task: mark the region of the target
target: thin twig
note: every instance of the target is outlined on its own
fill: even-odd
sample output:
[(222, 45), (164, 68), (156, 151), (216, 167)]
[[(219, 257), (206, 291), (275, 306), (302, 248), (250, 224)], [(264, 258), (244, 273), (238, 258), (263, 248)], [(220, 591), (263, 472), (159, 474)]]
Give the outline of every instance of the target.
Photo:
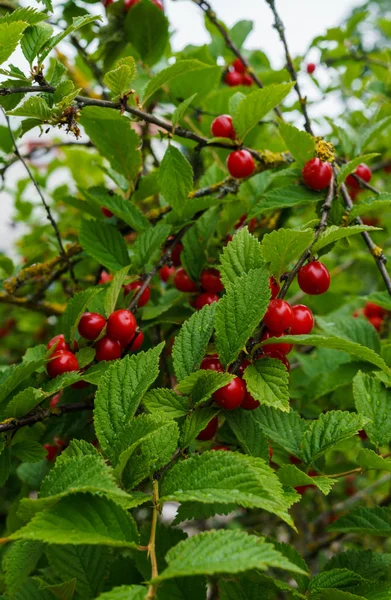
[(289, 50), (285, 33), (285, 27), (277, 11), (275, 4), (275, 0), (266, 0), (270, 7), (273, 13), (275, 21), (274, 26), (278, 33), (281, 41), (284, 47), (286, 59), (286, 66), (294, 83), (294, 87), (298, 96), (301, 110), (303, 114), (305, 122), (305, 130), (312, 135), (314, 135), (312, 129), (311, 124), (307, 110), (306, 98), (302, 96), (296, 72)]
[[(151, 580), (155, 580), (158, 576), (158, 568), (155, 542), (156, 544), (156, 536), (157, 522), (159, 511), (159, 485), (158, 481), (154, 479), (153, 482), (153, 510), (151, 528), (148, 546), (148, 552), (151, 562)], [(152, 600), (155, 596), (157, 588), (157, 584), (152, 583), (149, 587), (147, 596), (147, 600)]]
[(37, 410), (31, 414), (18, 419), (10, 418), (0, 423), (0, 433), (4, 433), (10, 431), (15, 431), (20, 429), (23, 427), (33, 425), (46, 419), (52, 417), (58, 417), (64, 414), (89, 410), (93, 409), (93, 403), (80, 402), (54, 407), (55, 408), (41, 409)]

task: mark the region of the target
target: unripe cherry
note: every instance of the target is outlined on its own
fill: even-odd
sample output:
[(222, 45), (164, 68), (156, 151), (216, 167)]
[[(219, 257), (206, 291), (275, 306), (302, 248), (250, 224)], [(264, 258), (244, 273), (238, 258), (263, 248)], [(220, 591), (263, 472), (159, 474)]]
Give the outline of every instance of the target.
[(319, 295), (327, 292), (330, 286), (330, 275), (326, 266), (318, 261), (313, 261), (300, 268), (298, 275), (298, 283), (301, 290), (310, 295)]
[(251, 176), (255, 169), (255, 164), (254, 159), (248, 150), (243, 149), (232, 152), (227, 159), (227, 167), (229, 172), (232, 177), (239, 179), (245, 178)]
[[(124, 286), (124, 295), (126, 296), (133, 292), (136, 294), (141, 288), (144, 282), (141, 281), (134, 281)], [(149, 302), (151, 293), (150, 288), (147, 286), (139, 298), (137, 303), (140, 308), (147, 304)]]
[(116, 340), (124, 346), (130, 343), (133, 338), (136, 331), (137, 325), (136, 319), (132, 313), (125, 309), (119, 309), (111, 314), (108, 319), (106, 332), (108, 337), (112, 340)]
[(217, 405), (227, 410), (233, 410), (239, 407), (244, 399), (246, 388), (244, 381), (238, 377), (235, 377), (232, 381), (218, 390), (213, 394), (213, 398)]
[(84, 338), (88, 340), (93, 341), (97, 339), (101, 333), (106, 324), (106, 319), (101, 314), (97, 313), (86, 312), (82, 316), (79, 322), (78, 327), (79, 334)]
[(189, 293), (194, 293), (198, 291), (198, 287), (196, 283), (192, 280), (183, 268), (179, 268), (176, 273), (174, 279), (174, 284), (177, 289), (182, 292)]
[(105, 336), (95, 344), (96, 353), (95, 357), (98, 362), (103, 361), (109, 361), (117, 359), (121, 357), (123, 349), (121, 344), (118, 340), (114, 340), (109, 338)]
[(292, 306), (293, 319), (290, 332), (293, 335), (308, 334), (312, 331), (314, 324), (314, 320), (312, 312), (306, 305), (298, 305)]
[(211, 125), (211, 132), (214, 137), (220, 137), (224, 138), (235, 139), (236, 135), (233, 125), (232, 118), (230, 115), (222, 115), (215, 118)]
[(53, 378), (64, 373), (68, 372), (79, 371), (79, 366), (78, 361), (75, 355), (71, 352), (67, 350), (62, 350), (58, 351), (56, 350), (53, 356), (47, 364), (46, 369), (49, 377)]
[(304, 165), (302, 172), (302, 177), (305, 184), (310, 188), (317, 191), (321, 191), (329, 186), (332, 178), (332, 168), (329, 162), (323, 162), (318, 158), (313, 158)]
[(275, 299), (270, 301), (269, 306), (264, 316), (263, 321), (267, 328), (278, 333), (282, 333), (291, 326), (293, 319), (293, 315), (291, 307), (287, 302), (281, 299)]
[(209, 422), (205, 428), (198, 434), (197, 439), (197, 440), (204, 441), (208, 441), (212, 439), (215, 435), (217, 431), (218, 425), (218, 418), (219, 417), (215, 416)]
[(209, 305), (219, 300), (219, 296), (217, 294), (209, 292), (203, 292), (196, 297), (194, 302), (194, 306), (197, 310), (201, 310), (204, 306)]
[(214, 293), (219, 293), (224, 290), (224, 286), (221, 280), (221, 272), (214, 268), (208, 268), (201, 273), (200, 280), (201, 285), (206, 291)]

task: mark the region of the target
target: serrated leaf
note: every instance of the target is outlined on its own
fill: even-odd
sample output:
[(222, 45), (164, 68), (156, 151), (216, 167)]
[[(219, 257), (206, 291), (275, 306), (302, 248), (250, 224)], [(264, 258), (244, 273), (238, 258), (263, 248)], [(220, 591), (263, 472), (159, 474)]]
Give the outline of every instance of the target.
[(342, 337), (352, 342), (358, 343), (371, 349), (377, 353), (380, 353), (380, 341), (379, 336), (374, 327), (364, 318), (357, 318), (345, 315), (341, 316), (336, 316), (332, 314), (325, 317), (317, 317), (316, 321), (318, 326), (327, 334)]
[(200, 370), (190, 374), (183, 379), (177, 384), (176, 389), (180, 393), (192, 396), (193, 402), (195, 404), (208, 400), (212, 394), (214, 392), (226, 385), (235, 377), (228, 373), (222, 373), (211, 370)]
[(251, 413), (259, 423), (266, 437), (276, 442), (289, 452), (297, 457), (302, 458), (302, 452), (300, 442), (302, 436), (308, 426), (298, 413), (292, 409), (287, 413), (265, 406), (261, 406)]
[(360, 152), (366, 148), (370, 143), (380, 132), (384, 133), (387, 128), (391, 125), (391, 117), (389, 116), (376, 122), (369, 127), (365, 129), (363, 133), (361, 134), (359, 138), (357, 151)]
[(72, 19), (72, 24), (55, 36), (47, 43), (42, 51), (39, 56), (39, 63), (42, 63), (52, 50), (66, 37), (75, 31), (83, 27), (88, 24), (95, 22), (93, 21), (101, 20), (101, 17), (94, 15), (89, 15), (85, 16), (79, 16)]
[(288, 149), (294, 158), (298, 166), (301, 167), (308, 161), (315, 156), (316, 144), (315, 138), (307, 132), (300, 130), (291, 124), (280, 120), (279, 125), (279, 131)]
[(354, 172), (361, 163), (365, 163), (373, 158), (380, 155), (377, 153), (371, 153), (373, 154), (368, 154), (356, 157), (351, 161), (345, 164), (340, 168), (337, 179), (338, 185), (342, 184), (345, 180), (348, 175)]
[(182, 264), (189, 275), (194, 281), (198, 281), (202, 270), (206, 262), (206, 255), (209, 242), (214, 233), (217, 228), (220, 217), (218, 206), (214, 206), (204, 212), (204, 213), (185, 234), (182, 239), (183, 245), (183, 249), (181, 253), (181, 258)]
[(329, 494), (333, 486), (338, 480), (323, 476), (310, 476), (296, 467), (295, 465), (285, 465), (278, 470), (278, 476), (282, 484), (292, 487), (310, 485), (315, 485), (325, 495)]
[(278, 281), (280, 276), (286, 271), (292, 262), (299, 258), (299, 257), (312, 242), (314, 235), (313, 231), (308, 229), (302, 231), (282, 228), (265, 235), (263, 238), (262, 247), (264, 259), (269, 264), (271, 272)]
[(308, 189), (301, 185), (292, 184), (286, 186), (274, 188), (268, 191), (262, 195), (259, 201), (254, 204), (248, 214), (248, 218), (250, 218), (264, 214), (269, 214), (270, 212), (284, 208), (289, 208), (319, 202), (320, 198), (319, 192), (316, 192)]
[(38, 462), (45, 458), (47, 453), (46, 451), (40, 443), (32, 440), (22, 440), (12, 444), (12, 452), (20, 461), (28, 463), (33, 463)]
[(143, 101), (144, 103), (164, 85), (168, 83), (177, 77), (191, 72), (197, 70), (203, 70), (211, 67), (210, 66), (197, 60), (178, 60), (176, 63), (159, 72), (155, 77), (149, 81), (144, 93)]
[(275, 514), (290, 524), (290, 518), (287, 512), (288, 503), (284, 496), (283, 489), (273, 470), (263, 460), (234, 452), (211, 451), (198, 455), (194, 455), (190, 458), (175, 465), (167, 474), (164, 479), (161, 490), (162, 501), (214, 503), (222, 504), (233, 503), (249, 508), (256, 507)]
[(128, 181), (132, 181), (137, 174), (141, 166), (140, 139), (132, 127), (130, 119), (113, 110), (109, 110), (99, 107), (89, 106), (83, 109), (80, 121), (86, 132), (101, 155), (107, 159), (114, 170), (125, 177)]
[(285, 412), (289, 412), (290, 408), (289, 401), (289, 375), (285, 366), (278, 359), (272, 359), (266, 358), (261, 360), (256, 361), (245, 369), (244, 376), (246, 383), (247, 389), (252, 396), (262, 404), (276, 408)]
[(262, 458), (267, 462), (269, 459), (269, 450), (268, 443), (256, 414), (252, 411), (242, 410), (236, 410), (234, 411), (225, 411), (225, 418), (243, 451), (251, 456)]
[(25, 526), (10, 535), (9, 540), (37, 540), (51, 544), (68, 545), (105, 545), (120, 548), (134, 548), (138, 542), (137, 528), (131, 515), (112, 501), (102, 497), (81, 494), (76, 497), (68, 497), (64, 498), (54, 506), (38, 514)]
[(264, 570), (270, 567), (284, 569), (289, 571), (303, 573), (302, 569), (292, 563), (274, 548), (272, 544), (265, 542), (263, 538), (249, 535), (243, 531), (227, 531), (221, 530), (205, 532), (182, 541), (169, 551), (166, 556), (168, 566), (159, 576), (157, 580), (161, 581), (175, 577), (181, 577), (199, 574), (213, 575), (217, 573), (238, 573), (253, 569)]
[(43, 12), (39, 12), (36, 8), (28, 7), (20, 7), (1, 16), (0, 24), (11, 23), (17, 21), (21, 22), (22, 21), (30, 25), (34, 25), (46, 19), (47, 19), (47, 14)]
[(207, 519), (216, 515), (227, 515), (236, 509), (236, 504), (227, 504), (223, 505), (217, 504), (204, 505), (197, 503), (188, 502), (180, 505), (179, 504), (175, 519), (172, 524), (177, 525), (188, 520), (200, 520)]
[(141, 232), (138, 236), (132, 248), (133, 253), (132, 258), (132, 263), (136, 268), (146, 270), (147, 265), (153, 263), (160, 252), (161, 248), (169, 236), (171, 229), (170, 225), (163, 223), (159, 223), (154, 227)]
[(145, 600), (148, 589), (144, 587), (139, 585), (132, 585), (130, 586), (122, 586), (114, 588), (111, 590), (100, 595), (99, 594), (98, 600)]
[(384, 458), (371, 449), (366, 448), (362, 448), (359, 453), (356, 460), (360, 467), (367, 469), (372, 469), (380, 471), (391, 472), (391, 460), (387, 458)]
[(133, 229), (138, 232), (141, 232), (150, 228), (151, 226), (148, 220), (144, 215), (130, 200), (126, 200), (117, 194), (111, 193), (105, 188), (101, 187), (91, 187), (93, 188), (83, 189), (81, 191), (89, 203), (93, 203), (94, 207), (104, 207), (108, 209), (121, 219)]
[(259, 268), (250, 271), (239, 278), (228, 287), (227, 292), (217, 305), (215, 320), (216, 334), (216, 347), (221, 361), (225, 366), (234, 361), (262, 319), (267, 309), (270, 297), (269, 278), (266, 268)]
[(50, 38), (53, 32), (53, 28), (47, 23), (39, 23), (39, 24), (31, 26), (24, 33), (21, 43), (22, 50), (25, 57), (31, 66), (42, 47)]
[(214, 322), (216, 310), (216, 303), (202, 307), (202, 310), (195, 313), (184, 323), (175, 339), (172, 352), (174, 369), (178, 382), (199, 368), (200, 364), (205, 355), (214, 327)]
[(263, 258), (261, 246), (257, 239), (249, 233), (247, 226), (236, 233), (233, 237), (232, 241), (225, 246), (220, 257), (222, 281), (226, 287), (234, 282), (244, 274), (248, 274), (250, 270), (262, 268), (265, 262)]
[(137, 68), (133, 57), (130, 56), (125, 58), (126, 62), (121, 64), (116, 63), (116, 68), (106, 73), (104, 77), (104, 82), (114, 95), (122, 97), (124, 94), (130, 90), (130, 86), (137, 73)]
[(342, 516), (327, 529), (333, 531), (345, 533), (368, 534), (388, 537), (391, 533), (391, 509), (384, 507), (375, 507), (373, 508), (361, 507), (353, 510)]
[(0, 23), (0, 64), (6, 61), (11, 55), (13, 53), (22, 37), (24, 31), (28, 25), (22, 21), (14, 21), (12, 22), (4, 22)]
[(183, 154), (173, 145), (169, 145), (162, 160), (159, 172), (159, 177), (161, 192), (166, 200), (179, 215), (184, 212), (189, 193), (193, 187), (193, 170), (190, 164)]
[(173, 112), (171, 121), (173, 125), (173, 126), (177, 126), (184, 116), (187, 110), (190, 106), (193, 101), (196, 97), (198, 93), (196, 93), (191, 96), (179, 104)]
[(391, 203), (391, 193), (384, 192), (372, 197), (366, 198), (360, 201), (357, 201), (349, 213), (349, 219), (351, 220), (358, 216), (365, 215), (369, 213), (373, 213), (380, 214), (386, 208), (388, 208)]
[(184, 416), (189, 412), (190, 408), (187, 398), (177, 394), (172, 390), (164, 388), (159, 388), (148, 391), (142, 400), (144, 405), (150, 413), (163, 412), (167, 417), (176, 419)]
[(357, 434), (366, 422), (366, 418), (356, 413), (337, 410), (321, 414), (317, 420), (312, 421), (308, 429), (304, 432), (301, 444), (304, 459), (307, 464), (311, 464), (324, 454), (328, 449), (344, 440)]
[(2, 403), (7, 397), (12, 392), (20, 386), (25, 379), (29, 378), (32, 374), (43, 366), (44, 362), (44, 357), (34, 359), (25, 361), (9, 370), (5, 379), (0, 383), (0, 403)]
[(387, 388), (376, 378), (369, 375), (365, 374), (360, 371), (353, 380), (353, 392), (357, 411), (368, 420), (364, 427), (371, 441), (378, 447), (391, 441), (391, 413), (390, 409), (391, 395), (391, 390)]
[(138, 406), (149, 387), (154, 381), (158, 375), (159, 369), (159, 357), (163, 347), (163, 343), (146, 352), (141, 352), (136, 355), (127, 356), (123, 359), (112, 364), (101, 379), (95, 397), (94, 422), (98, 439), (104, 453), (113, 460), (117, 459), (115, 446), (122, 443), (121, 437), (125, 432), (130, 420), (135, 414)]
[(245, 137), (258, 123), (262, 119), (275, 107), (282, 101), (292, 88), (293, 83), (283, 83), (285, 84), (271, 85), (253, 92), (246, 96), (239, 104), (233, 117), (234, 128), (239, 138), (243, 140)]
[(8, 112), (9, 115), (35, 118), (45, 122), (51, 119), (52, 111), (46, 102), (42, 97), (36, 96), (32, 96), (24, 101), (22, 105), (19, 106), (13, 110)]
[(388, 570), (391, 563), (391, 554), (387, 553), (380, 553), (369, 550), (349, 550), (345, 552), (340, 552), (335, 555), (328, 561), (324, 567), (324, 571), (337, 568), (345, 568), (355, 572), (368, 579), (382, 579), (388, 577)]
[(390, 370), (382, 358), (372, 350), (361, 345), (335, 336), (329, 336), (329, 337), (313, 334), (308, 335), (290, 335), (277, 338), (270, 338), (262, 342), (262, 345), (268, 345), (268, 343), (279, 343), (283, 342), (302, 345), (307, 345), (311, 346), (328, 348), (346, 352), (363, 360), (377, 366), (388, 374)]
[(74, 341), (77, 328), (80, 319), (90, 303), (97, 294), (103, 291), (97, 287), (93, 288), (89, 288), (76, 294), (70, 299), (64, 312), (61, 318), (61, 329), (67, 341)]
[(108, 287), (106, 291), (104, 303), (105, 311), (107, 317), (109, 317), (115, 309), (118, 301), (119, 296), (122, 291), (124, 282), (127, 276), (129, 270), (129, 266), (127, 266), (115, 273), (112, 281)]
[(218, 408), (204, 406), (206, 407), (200, 407), (192, 411), (188, 414), (183, 422), (181, 430), (180, 445), (181, 449), (187, 448), (195, 439), (198, 435), (219, 412)]
[(310, 580), (308, 589), (312, 591), (317, 590), (333, 588), (343, 588), (365, 583), (366, 580), (358, 574), (348, 569), (334, 569), (317, 574)]
[(312, 252), (316, 253), (323, 248), (338, 241), (360, 233), (364, 231), (379, 231), (380, 228), (364, 225), (355, 225), (347, 227), (340, 227), (333, 225), (322, 232), (317, 241), (312, 248)]
[(130, 264), (128, 252), (125, 241), (119, 231), (110, 224), (99, 221), (82, 221), (80, 232), (80, 242), (87, 254), (93, 258), (99, 263), (111, 270), (116, 271)]
[(158, 62), (163, 54), (169, 39), (168, 20), (163, 11), (147, 0), (143, 0), (132, 7), (132, 11), (128, 11), (127, 17), (125, 21), (125, 29), (127, 41), (132, 44), (139, 54), (142, 61), (151, 66)]
[(28, 387), (14, 396), (4, 409), (4, 416), (8, 418), (19, 418), (27, 414), (41, 402), (45, 397), (45, 395), (41, 389), (37, 389), (33, 387)]
[(2, 564), (5, 582), (8, 593), (15, 594), (18, 589), (22, 587), (27, 580), (29, 575), (35, 568), (43, 552), (43, 544), (40, 542), (22, 540), (13, 543), (3, 557)]

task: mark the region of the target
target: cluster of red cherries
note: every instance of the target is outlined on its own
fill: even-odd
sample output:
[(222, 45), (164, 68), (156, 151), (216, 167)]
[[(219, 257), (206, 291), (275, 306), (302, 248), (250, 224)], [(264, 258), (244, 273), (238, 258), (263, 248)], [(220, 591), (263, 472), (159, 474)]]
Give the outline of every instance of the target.
[(362, 314), (374, 328), (379, 332), (380, 332), (383, 326), (384, 321), (387, 315), (389, 315), (389, 311), (376, 304), (372, 302), (366, 302), (366, 303), (362, 310), (356, 310), (352, 315), (357, 318)]
[[(255, 169), (255, 162), (253, 157), (249, 151), (245, 149), (241, 149), (230, 153), (227, 159), (227, 167), (231, 176), (238, 179), (246, 178), (252, 175)], [(212, 136), (236, 140), (236, 133), (233, 126), (232, 117), (229, 115), (220, 115), (213, 120), (211, 127)]]
[(247, 71), (247, 69), (243, 62), (237, 57), (229, 68), (224, 78), (224, 82), (230, 87), (235, 87), (240, 85), (247, 86), (252, 86), (254, 82), (252, 78)]
[[(130, 10), (133, 6), (140, 2), (140, 0), (124, 0), (124, 8), (126, 12)], [(163, 4), (161, 0), (151, 0), (153, 4), (155, 4), (159, 9), (164, 10), (164, 8)], [(112, 4), (113, 4), (115, 0), (103, 0), (104, 7), (106, 8)]]

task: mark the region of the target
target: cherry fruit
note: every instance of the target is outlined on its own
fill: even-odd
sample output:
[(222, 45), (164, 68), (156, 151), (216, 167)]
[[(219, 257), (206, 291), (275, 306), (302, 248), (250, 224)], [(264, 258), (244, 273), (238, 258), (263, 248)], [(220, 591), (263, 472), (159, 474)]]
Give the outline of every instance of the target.
[(200, 367), (200, 369), (205, 370), (213, 370), (219, 372), (224, 372), (224, 368), (219, 359), (217, 355), (209, 355), (211, 356), (206, 356), (202, 361)]
[[(271, 353), (277, 352), (283, 355), (287, 355), (293, 349), (293, 344), (284, 342), (282, 343), (274, 343), (263, 346), (262, 349), (267, 356), (272, 357)], [(261, 340), (262, 341), (269, 339), (273, 337), (281, 337), (285, 334), (275, 332), (270, 330), (266, 330), (263, 334)]]
[(174, 266), (179, 267), (177, 266), (181, 266), (181, 254), (184, 248), (182, 243), (178, 242), (174, 247), (172, 250), (171, 257), (172, 262)]
[(135, 336), (130, 345), (128, 349), (129, 351), (134, 352), (138, 351), (141, 347), (144, 341), (144, 335), (142, 331), (138, 331), (140, 332)]
[(197, 285), (189, 276), (183, 268), (179, 268), (176, 273), (174, 279), (174, 284), (177, 289), (182, 292), (189, 293), (194, 293), (198, 291)]
[(255, 163), (253, 158), (249, 151), (244, 149), (235, 151), (230, 154), (227, 159), (227, 164), (228, 170), (231, 176), (238, 179), (249, 177), (254, 172), (255, 168)]
[(204, 292), (197, 296), (194, 302), (194, 306), (197, 310), (201, 310), (204, 306), (209, 305), (219, 300), (219, 296), (217, 294), (209, 292)]
[(329, 162), (323, 162), (318, 158), (313, 158), (304, 165), (302, 172), (302, 177), (305, 184), (311, 189), (318, 191), (320, 191), (328, 187), (332, 178), (332, 168)]
[(124, 346), (130, 343), (134, 336), (137, 326), (136, 320), (133, 314), (129, 311), (125, 309), (119, 309), (111, 314), (107, 322), (107, 337), (112, 340), (116, 340)]
[(308, 63), (306, 69), (308, 74), (313, 74), (316, 69), (316, 64), (314, 63)]
[(98, 362), (103, 361), (109, 361), (117, 359), (121, 357), (123, 349), (121, 343), (117, 340), (110, 339), (109, 337), (105, 336), (95, 344), (96, 353), (95, 357)]
[(227, 410), (233, 410), (239, 407), (243, 401), (245, 396), (246, 388), (244, 381), (238, 377), (235, 377), (232, 381), (215, 392), (214, 391), (213, 398), (217, 405)]
[(165, 282), (169, 281), (170, 278), (174, 275), (175, 271), (175, 267), (169, 267), (168, 265), (164, 265), (159, 271), (159, 276), (162, 281)]
[(84, 338), (88, 340), (93, 341), (97, 339), (101, 333), (106, 324), (106, 319), (101, 314), (97, 313), (86, 312), (82, 316), (79, 322), (78, 327), (79, 334)]
[[(137, 293), (141, 288), (144, 282), (140, 281), (134, 281), (124, 286), (124, 295), (126, 296), (133, 292)], [(140, 296), (138, 300), (138, 307), (142, 307), (148, 303), (150, 299), (151, 292), (149, 287), (147, 286)]]
[(244, 409), (247, 410), (254, 410), (260, 406), (260, 402), (254, 398), (246, 388), (245, 395), (244, 393), (244, 398), (240, 406)]
[(308, 334), (312, 331), (314, 324), (314, 320), (312, 312), (307, 306), (303, 305), (296, 305), (292, 306), (293, 320), (291, 325), (291, 329), (290, 333), (293, 335)]
[(218, 420), (217, 416), (216, 416), (211, 419), (206, 427), (198, 434), (197, 439), (201, 441), (208, 441), (212, 439), (215, 435), (217, 431), (218, 425)]
[(50, 340), (47, 344), (47, 350), (50, 350), (54, 345), (55, 347), (55, 352), (63, 350), (71, 351), (71, 349), (68, 343), (66, 342), (64, 334), (58, 334)]
[(242, 79), (241, 84), (244, 86), (248, 86), (248, 87), (252, 86), (254, 82), (252, 77), (247, 73), (246, 73), (242, 75)]
[(215, 118), (211, 125), (211, 132), (214, 137), (218, 137), (234, 139), (236, 138), (236, 134), (233, 126), (232, 119), (231, 115), (222, 115), (216, 118)]
[(376, 304), (371, 302), (367, 302), (365, 305), (363, 310), (364, 314), (368, 319), (372, 317), (378, 317), (383, 318), (387, 315), (387, 310)]
[(46, 369), (49, 377), (54, 378), (64, 373), (68, 372), (79, 371), (79, 366), (78, 361), (75, 355), (71, 352), (67, 350), (61, 350), (59, 351), (55, 351), (54, 356), (48, 363)]
[(224, 82), (230, 87), (234, 87), (239, 86), (242, 82), (242, 75), (236, 71), (228, 71), (225, 76), (224, 78)]
[(310, 295), (319, 295), (327, 292), (330, 286), (330, 275), (326, 266), (318, 261), (313, 261), (300, 268), (298, 275), (298, 283), (301, 290)]
[[(365, 163), (361, 163), (353, 173), (367, 183), (371, 180), (372, 176), (372, 171)], [(346, 178), (346, 182), (349, 187), (355, 190), (360, 190), (360, 184), (351, 174)]]
[(278, 333), (282, 333), (291, 326), (293, 319), (293, 315), (291, 307), (287, 302), (281, 299), (275, 299), (270, 301), (269, 306), (264, 316), (263, 321), (267, 328)]
[(242, 61), (238, 58), (236, 58), (234, 62), (232, 64), (233, 69), (237, 72), (242, 74), (246, 72), (246, 67)]
[(224, 285), (222, 284), (220, 272), (214, 268), (208, 268), (201, 273), (200, 280), (201, 285), (207, 292), (218, 293), (222, 292), (224, 289)]
[(113, 275), (109, 274), (107, 271), (103, 270), (100, 276), (99, 283), (100, 284), (105, 284), (113, 280)]
[(105, 217), (110, 218), (114, 215), (114, 213), (105, 207), (104, 208), (102, 205), (101, 210), (102, 213)]
[(273, 358), (278, 360), (283, 363), (287, 371), (290, 372), (290, 365), (289, 361), (284, 354), (279, 351), (275, 350), (270, 350), (270, 346), (274, 347), (276, 345), (273, 345), (275, 344), (267, 346), (263, 347), (264, 354), (260, 356), (258, 360), (260, 359), (269, 358)]
[(271, 293), (271, 298), (273, 299), (277, 298), (278, 295), (280, 291), (280, 286), (274, 277), (270, 277), (269, 282), (269, 286)]

